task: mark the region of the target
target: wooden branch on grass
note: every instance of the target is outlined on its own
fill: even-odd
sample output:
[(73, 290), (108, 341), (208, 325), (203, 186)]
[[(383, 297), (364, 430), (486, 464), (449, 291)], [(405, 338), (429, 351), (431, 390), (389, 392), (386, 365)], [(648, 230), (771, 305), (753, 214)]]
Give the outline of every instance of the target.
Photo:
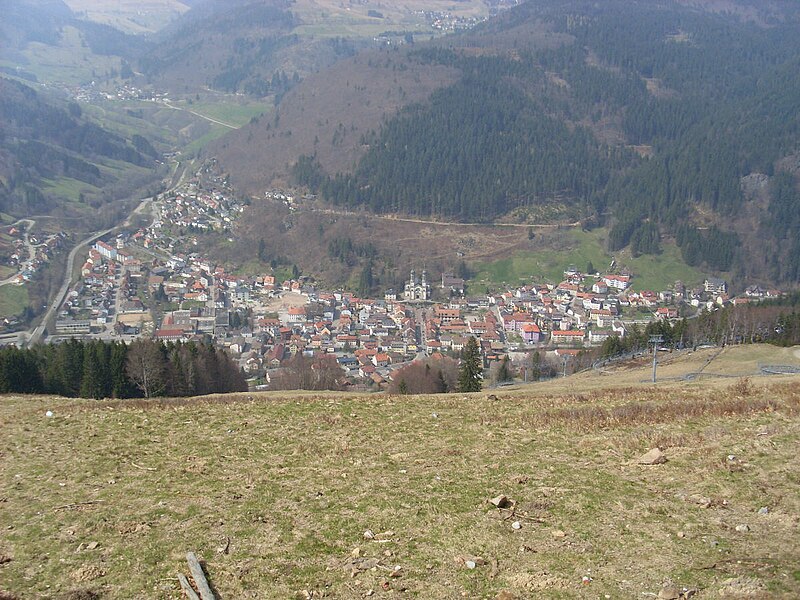
[(55, 511), (67, 509), (76, 508), (82, 506), (97, 504), (103, 502), (103, 500), (91, 500), (93, 501), (88, 501), (68, 504), (56, 507), (53, 510)]
[(201, 600), (216, 600), (216, 597), (212, 591), (207, 581), (201, 565), (199, 561), (193, 552), (188, 552), (186, 556), (190, 571), (200, 594)]
[(186, 594), (189, 600), (201, 600), (191, 586), (187, 578), (182, 574), (178, 574), (178, 579), (180, 583), (181, 587)]
[(144, 467), (137, 464), (133, 462), (129, 463), (134, 467), (139, 469), (141, 470), (150, 471), (154, 471), (158, 470), (156, 468)]

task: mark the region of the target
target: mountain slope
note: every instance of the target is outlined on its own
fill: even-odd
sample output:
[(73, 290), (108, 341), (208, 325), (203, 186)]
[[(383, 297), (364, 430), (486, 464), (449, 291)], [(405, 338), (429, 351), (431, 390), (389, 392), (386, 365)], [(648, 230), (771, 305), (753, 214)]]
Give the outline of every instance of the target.
[(336, 36), (298, 35), (297, 30), (302, 22), (295, 13), (293, 3), (286, 0), (237, 0), (233, 2), (211, 1), (199, 4), (155, 37), (158, 43), (138, 62), (149, 83), (179, 93), (190, 93), (208, 88), (228, 92), (238, 92), (257, 97), (275, 96), (278, 101), (301, 77), (331, 65), (338, 60), (355, 53), (356, 41)]
[[(466, 34), (381, 55), (366, 54), (340, 67), (338, 82), (319, 74), (287, 96), (276, 123), (253, 123), (216, 147), (237, 182), (255, 191), (290, 175), (335, 204), (372, 210), (486, 221), (511, 213), (519, 220), (549, 204), (579, 206), (588, 222), (610, 224), (609, 250), (630, 246), (634, 254), (659, 252), (661, 236), (675, 236), (688, 263), (743, 275), (768, 274), (774, 280), (797, 281), (799, 260), (785, 247), (787, 238), (764, 208), (779, 203), (792, 223), (799, 211), (795, 187), (778, 198), (768, 184), (756, 195), (742, 190), (742, 182), (761, 175), (768, 178), (792, 163), (800, 138), (800, 8), (783, 3), (729, 2), (664, 3), (651, 1), (594, 3), (579, 1), (557, 3), (532, 0)], [(376, 123), (372, 105), (402, 72), (449, 68), (451, 79), (436, 92), (400, 99), (405, 108), (393, 116), (394, 106), (380, 106), (388, 120)], [(386, 65), (370, 74), (369, 88), (358, 99), (346, 88), (363, 63)], [(309, 106), (320, 106), (323, 114), (355, 114), (330, 133), (330, 120), (305, 112)]]
[(70, 26), (78, 29), (93, 52), (101, 55), (134, 56), (144, 48), (146, 43), (141, 37), (126, 34), (108, 25), (79, 19), (63, 0), (0, 0), (0, 6), (3, 12), (3, 20), (0, 24), (0, 43), (9, 50), (19, 50), (29, 43), (39, 43), (52, 46), (58, 44), (64, 28)]
[[(101, 190), (120, 181), (119, 163), (131, 170), (144, 173), (153, 167), (158, 154), (145, 138), (135, 135), (129, 141), (87, 120), (77, 104), (71, 103), (63, 108), (44, 98), (32, 88), (10, 79), (0, 78), (0, 120), (5, 125), (0, 132), (0, 211), (20, 217), (50, 212), (58, 207), (62, 207), (66, 200), (84, 200), (98, 206), (105, 196)], [(72, 181), (81, 191), (80, 198), (59, 193), (59, 182)], [(115, 169), (105, 168), (114, 162)]]

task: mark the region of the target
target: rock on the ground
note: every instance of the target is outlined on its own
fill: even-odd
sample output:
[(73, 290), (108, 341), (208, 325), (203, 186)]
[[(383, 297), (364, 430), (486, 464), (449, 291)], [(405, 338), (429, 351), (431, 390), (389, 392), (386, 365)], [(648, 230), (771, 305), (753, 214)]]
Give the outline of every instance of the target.
[(667, 460), (666, 455), (657, 447), (653, 448), (643, 455), (638, 459), (638, 463), (644, 465), (656, 465), (665, 463)]
[(506, 508), (512, 505), (512, 501), (508, 497), (504, 495), (499, 495), (499, 496), (492, 498), (489, 502), (493, 505), (498, 508)]

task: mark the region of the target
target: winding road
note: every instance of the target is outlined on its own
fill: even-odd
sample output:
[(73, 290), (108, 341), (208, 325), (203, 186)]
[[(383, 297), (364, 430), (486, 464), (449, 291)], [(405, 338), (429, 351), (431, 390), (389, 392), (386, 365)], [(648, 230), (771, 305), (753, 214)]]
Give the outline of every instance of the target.
[(40, 342), (48, 322), (52, 321), (63, 302), (71, 286), (75, 260), (79, 252), (98, 239), (116, 230), (129, 226), (133, 215), (141, 213), (151, 202), (153, 198), (146, 198), (141, 201), (123, 223), (101, 231), (94, 232), (77, 243), (70, 252), (68, 256), (63, 281), (61, 287), (42, 318), (40, 323), (31, 333), (25, 332), (19, 332), (19, 339), (30, 345)]
[(164, 100), (163, 104), (169, 108), (176, 110), (186, 111), (198, 117), (213, 123), (232, 129), (238, 129), (238, 127), (213, 118), (207, 116), (195, 111), (185, 108), (171, 104), (168, 100)]

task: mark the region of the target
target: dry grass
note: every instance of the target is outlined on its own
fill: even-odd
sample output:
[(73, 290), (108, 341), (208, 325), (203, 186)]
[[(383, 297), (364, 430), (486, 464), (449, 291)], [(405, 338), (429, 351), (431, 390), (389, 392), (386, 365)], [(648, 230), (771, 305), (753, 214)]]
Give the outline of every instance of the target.
[[(748, 378), (753, 387), (758, 388), (775, 381), (774, 377), (762, 377), (761, 365), (783, 365), (800, 367), (800, 348), (781, 348), (765, 344), (752, 345), (729, 346), (722, 349), (710, 348), (670, 353), (659, 353), (657, 375), (660, 389), (689, 389), (693, 387), (723, 389), (728, 387), (738, 379)], [(537, 385), (536, 390), (561, 394), (566, 393), (586, 393), (590, 391), (627, 388), (638, 389), (647, 388), (652, 376), (652, 357), (647, 355), (633, 361), (580, 373), (565, 380), (557, 379)], [(788, 380), (793, 377), (788, 375), (779, 377)], [(692, 381), (686, 378), (699, 373)]]
[[(503, 589), (521, 598), (633, 598), (657, 593), (665, 580), (701, 589), (698, 598), (718, 598), (722, 592), (748, 592), (750, 597), (791, 598), (800, 594), (798, 441), (800, 437), (800, 383), (727, 380), (724, 386), (628, 387), (612, 390), (588, 387), (561, 394), (535, 389), (496, 392), (498, 401), (487, 401), (488, 393), (429, 397), (353, 396), (346, 394), (244, 394), (197, 399), (101, 402), (5, 397), (0, 404), (0, 554), (12, 560), (0, 566), (0, 589), (22, 598), (180, 598), (176, 574), (185, 570), (184, 553), (192, 549), (206, 562), (213, 583), (223, 598), (289, 598), (300, 597), (361, 598), (373, 589), (373, 597), (492, 598)], [(651, 468), (636, 464), (637, 457), (655, 445), (666, 451), (669, 462)], [(515, 500), (513, 509), (497, 510), (486, 501), (501, 493)], [(475, 570), (465, 568), (462, 558), (483, 557)], [(739, 524), (748, 524), (750, 532), (736, 532)], [(401, 577), (389, 577), (398, 564)]]

